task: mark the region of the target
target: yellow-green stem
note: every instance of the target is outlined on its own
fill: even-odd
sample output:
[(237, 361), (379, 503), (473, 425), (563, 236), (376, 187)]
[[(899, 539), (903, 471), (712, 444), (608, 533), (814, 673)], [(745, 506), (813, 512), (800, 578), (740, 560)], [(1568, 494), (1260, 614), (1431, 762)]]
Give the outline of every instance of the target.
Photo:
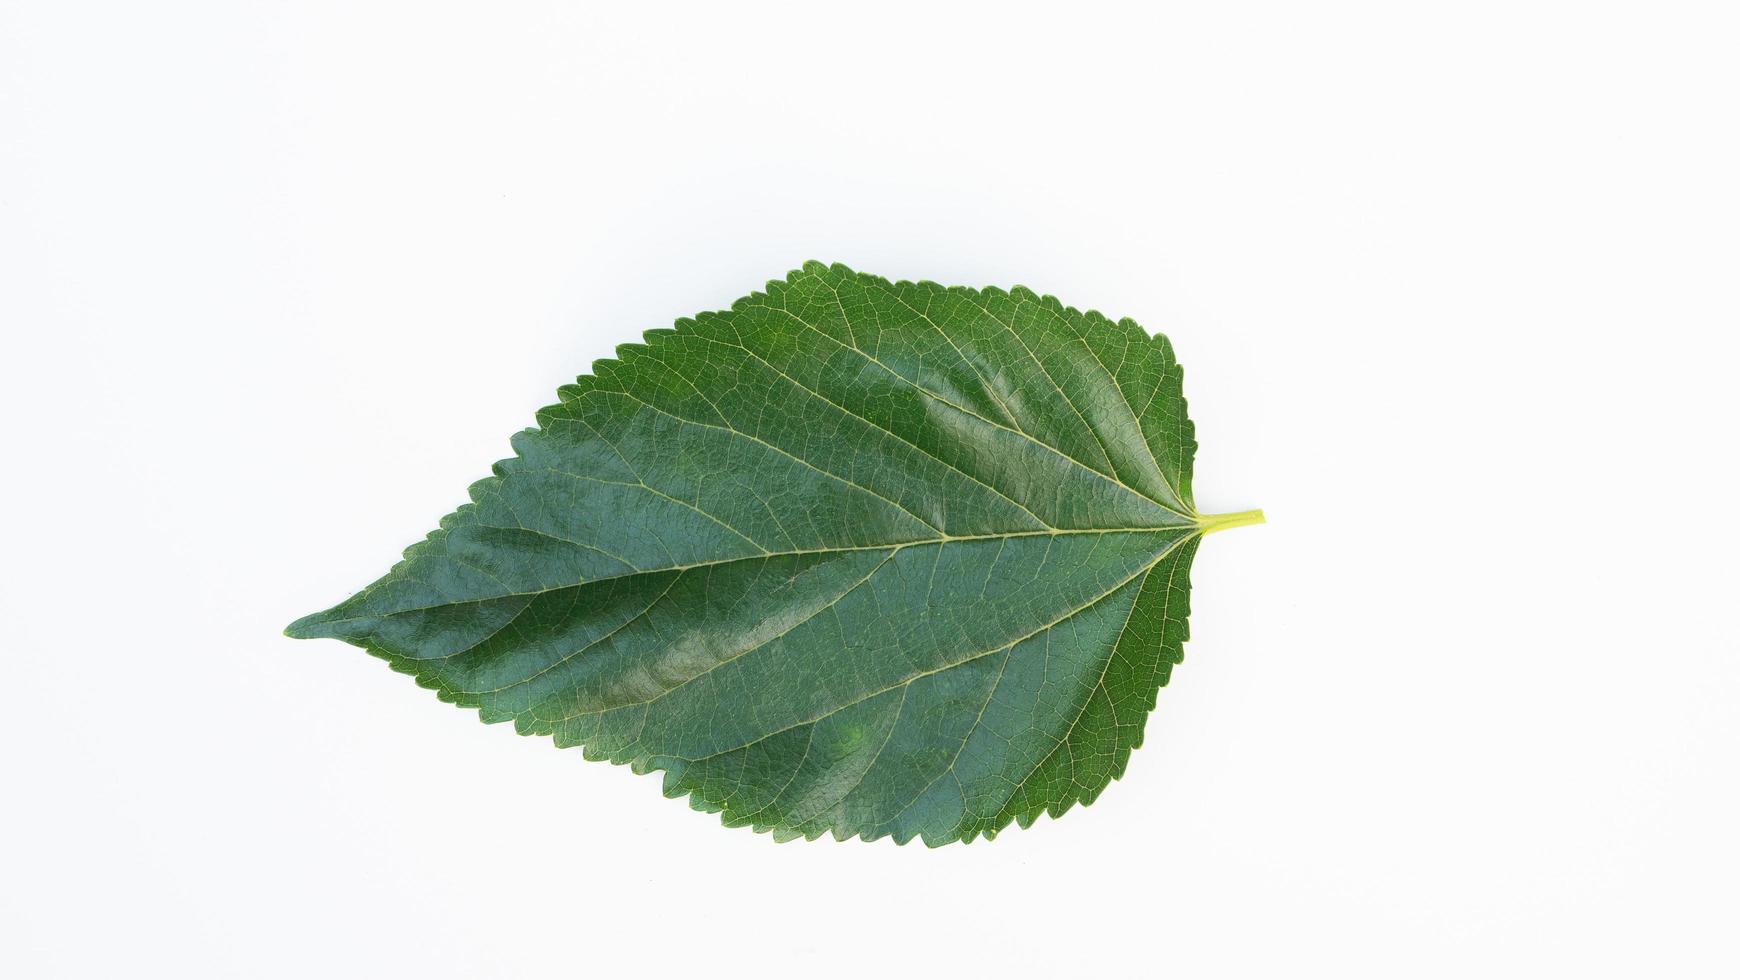
[(1198, 525), (1203, 535), (1231, 528), (1265, 523), (1263, 510), (1257, 509), (1232, 513), (1213, 515), (1198, 515)]

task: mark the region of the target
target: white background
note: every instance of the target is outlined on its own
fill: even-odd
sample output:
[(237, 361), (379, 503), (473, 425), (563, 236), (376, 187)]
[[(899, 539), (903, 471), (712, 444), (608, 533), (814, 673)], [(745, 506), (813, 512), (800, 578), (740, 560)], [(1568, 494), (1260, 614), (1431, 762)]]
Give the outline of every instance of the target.
[[(1182, 4), (1162, 6), (738, 5), (79, 3), (0, 3), (0, 417), (4, 432), (0, 748), (0, 968), (10, 976), (984, 976), (1735, 976), (1740, 869), (1740, 707), (1735, 437), (1740, 228), (1737, 23), (1725, 3)], [(657, 782), (476, 722), (350, 646), (283, 639), (282, 626), (367, 584), (456, 503), (560, 384), (641, 331), (728, 302), (811, 257), (950, 285), (1024, 284), (1170, 334), (1199, 432), (1197, 498), (1205, 512), (1267, 507), (1271, 523), (1210, 538), (1196, 563), (1192, 640), (1125, 778), (1090, 808), (970, 847), (775, 843), (660, 797)]]

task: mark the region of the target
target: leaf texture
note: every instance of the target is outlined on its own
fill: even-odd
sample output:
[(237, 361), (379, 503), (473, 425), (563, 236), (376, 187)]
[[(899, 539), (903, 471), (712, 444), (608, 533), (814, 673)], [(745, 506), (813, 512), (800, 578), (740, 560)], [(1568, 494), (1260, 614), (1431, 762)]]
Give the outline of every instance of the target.
[(652, 331), (564, 389), (459, 509), (364, 592), (289, 627), (292, 637), (335, 637), (363, 647), (450, 702), (640, 772), (663, 769), (665, 793), (777, 837), (968, 841), (1091, 801), (1123, 770), (1187, 637), (1190, 562), (1202, 534), (1230, 522), (1198, 516), (1190, 494), (1194, 441), (1171, 345), (1131, 322), (1080, 312), (1023, 288), (975, 290), (887, 280), (812, 262), (721, 311)]

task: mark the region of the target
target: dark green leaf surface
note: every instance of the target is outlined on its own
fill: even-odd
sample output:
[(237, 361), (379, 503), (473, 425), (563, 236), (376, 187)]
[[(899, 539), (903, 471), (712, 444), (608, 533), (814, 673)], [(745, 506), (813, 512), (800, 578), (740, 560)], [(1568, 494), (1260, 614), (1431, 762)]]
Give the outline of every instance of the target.
[(1188, 568), (1202, 533), (1261, 516), (1199, 517), (1190, 490), (1194, 442), (1171, 345), (1127, 319), (1115, 322), (1028, 292), (900, 283), (813, 263), (731, 306), (648, 334), (564, 389), (464, 504), (379, 581), (332, 609), (295, 622), (292, 637), (336, 637), (363, 647), (451, 701), (597, 758), (665, 772), (665, 793), (776, 836), (967, 840), (1093, 800), (1123, 769), (1187, 636)]

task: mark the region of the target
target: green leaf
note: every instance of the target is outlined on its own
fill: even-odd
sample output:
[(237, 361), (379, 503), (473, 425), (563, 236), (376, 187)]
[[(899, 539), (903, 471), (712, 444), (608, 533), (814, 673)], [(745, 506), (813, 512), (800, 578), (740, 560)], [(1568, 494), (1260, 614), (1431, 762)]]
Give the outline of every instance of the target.
[(1169, 341), (1031, 292), (899, 283), (816, 262), (721, 311), (651, 332), (564, 389), (459, 509), (364, 592), (289, 627), (291, 637), (335, 637), (363, 647), (451, 702), (641, 772), (664, 770), (665, 793), (776, 837), (969, 840), (1092, 800), (1123, 770), (1187, 637), (1188, 568), (1203, 533), (1262, 520), (1259, 512), (1203, 518), (1191, 500), (1193, 433)]

